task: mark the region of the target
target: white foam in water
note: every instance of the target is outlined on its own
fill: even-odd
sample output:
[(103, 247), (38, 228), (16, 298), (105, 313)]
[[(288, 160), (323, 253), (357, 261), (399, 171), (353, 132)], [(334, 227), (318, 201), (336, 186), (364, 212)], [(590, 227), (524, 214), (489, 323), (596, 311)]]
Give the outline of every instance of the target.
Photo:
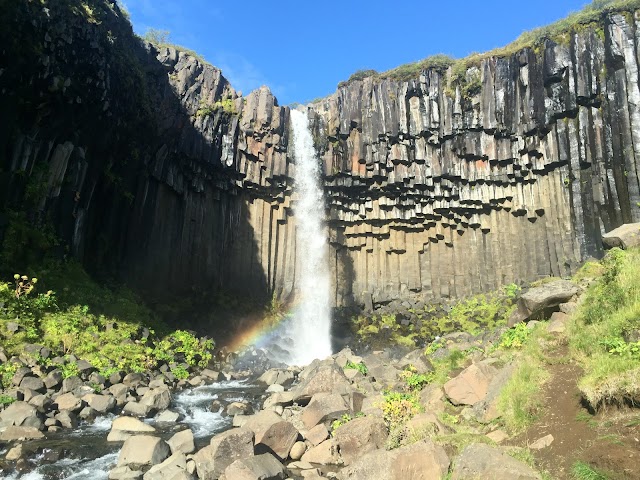
[[(54, 467), (58, 472), (55, 477), (70, 480), (107, 480), (110, 468), (117, 462), (119, 452), (114, 452), (93, 460), (86, 461), (82, 461), (78, 459), (64, 459), (51, 466), (48, 467), (50, 471)], [(1, 477), (7, 480), (43, 480), (48, 478), (42, 471), (42, 466), (32, 471), (25, 474), (14, 473), (6, 477)]]
[(294, 210), (296, 225), (296, 298), (298, 305), (293, 314), (291, 337), (293, 344), (290, 349), (291, 357), (287, 362), (291, 364), (305, 365), (317, 358), (324, 358), (332, 354), (330, 332), (331, 328), (330, 291), (330, 281), (328, 255), (327, 230), (324, 223), (325, 213), (325, 205), (323, 191), (320, 184), (321, 179), (318, 159), (309, 127), (307, 114), (292, 109), (291, 116), (296, 165), (294, 191), (298, 194)]
[[(220, 391), (225, 390), (239, 388), (246, 388), (250, 386), (244, 381), (230, 381), (226, 382), (221, 382), (184, 391), (174, 397), (177, 412), (178, 410), (184, 417), (182, 422), (188, 424), (192, 430), (196, 438), (199, 438), (211, 435), (229, 426), (231, 419), (227, 417), (223, 417), (219, 412), (214, 412), (210, 411), (210, 405), (213, 400), (217, 399)], [(240, 401), (243, 397), (239, 396)]]

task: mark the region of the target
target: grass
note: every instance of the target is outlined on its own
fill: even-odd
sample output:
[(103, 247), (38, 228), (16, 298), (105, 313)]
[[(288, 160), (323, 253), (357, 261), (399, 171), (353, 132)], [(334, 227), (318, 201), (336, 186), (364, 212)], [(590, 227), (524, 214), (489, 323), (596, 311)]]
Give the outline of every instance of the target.
[(633, 341), (628, 341), (629, 335), (640, 328), (640, 251), (636, 249), (625, 251), (613, 248), (602, 261), (602, 274), (586, 292), (584, 300), (569, 325), (569, 334), (572, 353), (584, 369), (584, 374), (578, 385), (584, 396), (594, 409), (606, 404), (636, 403), (640, 402), (640, 343)]
[(517, 359), (514, 373), (501, 392), (498, 401), (498, 409), (502, 417), (502, 421), (507, 429), (513, 433), (518, 433), (524, 430), (535, 421), (539, 414), (543, 402), (541, 396), (541, 387), (548, 378), (549, 374), (544, 365), (544, 356), (540, 342), (545, 336), (544, 325), (538, 325), (533, 331), (523, 346), (522, 355)]
[(604, 475), (586, 463), (580, 461), (576, 461), (572, 467), (572, 475), (574, 479), (579, 480), (608, 480), (608, 478)]

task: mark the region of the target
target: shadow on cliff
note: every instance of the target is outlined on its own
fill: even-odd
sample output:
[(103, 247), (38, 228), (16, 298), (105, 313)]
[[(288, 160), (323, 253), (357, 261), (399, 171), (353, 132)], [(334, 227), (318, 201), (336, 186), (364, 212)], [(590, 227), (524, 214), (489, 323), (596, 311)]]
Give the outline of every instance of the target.
[[(259, 265), (245, 198), (236, 185), (240, 177), (235, 166), (222, 165), (223, 136), (231, 134), (237, 145), (234, 115), (221, 112), (213, 128), (204, 132), (194, 126), (194, 114), (183, 103), (169, 79), (176, 67), (158, 62), (156, 49), (138, 38), (118, 6), (102, 0), (66, 0), (47, 4), (47, 9), (34, 2), (15, 2), (0, 12), (1, 33), (0, 65), (13, 65), (1, 75), (0, 117), (7, 128), (0, 129), (0, 234), (3, 244), (4, 273), (12, 273), (16, 267), (32, 268), (48, 256), (78, 258), (93, 277), (103, 282), (124, 282), (152, 304), (171, 305), (169, 320), (177, 327), (204, 330), (224, 324), (212, 311), (226, 292), (257, 303), (268, 296), (268, 285), (261, 269), (242, 270), (243, 265)], [(48, 226), (59, 242), (37, 243), (37, 239)], [(184, 64), (183, 68), (204, 70), (208, 67), (194, 61)], [(208, 320), (199, 326), (197, 311)], [(22, 223), (11, 222), (15, 215)]]

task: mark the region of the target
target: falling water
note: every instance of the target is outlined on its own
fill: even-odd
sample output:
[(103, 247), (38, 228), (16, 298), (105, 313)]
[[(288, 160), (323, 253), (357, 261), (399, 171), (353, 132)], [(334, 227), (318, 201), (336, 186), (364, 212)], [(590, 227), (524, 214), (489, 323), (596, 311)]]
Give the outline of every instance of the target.
[(315, 151), (306, 113), (292, 110), (291, 115), (296, 169), (294, 189), (297, 195), (294, 211), (296, 226), (296, 294), (297, 306), (294, 313), (291, 333), (293, 342), (292, 356), (290, 363), (302, 365), (310, 363), (313, 359), (324, 358), (332, 353), (330, 333), (331, 323), (330, 298), (330, 283), (327, 236), (326, 227), (323, 222), (325, 211), (324, 197), (320, 182), (319, 162)]

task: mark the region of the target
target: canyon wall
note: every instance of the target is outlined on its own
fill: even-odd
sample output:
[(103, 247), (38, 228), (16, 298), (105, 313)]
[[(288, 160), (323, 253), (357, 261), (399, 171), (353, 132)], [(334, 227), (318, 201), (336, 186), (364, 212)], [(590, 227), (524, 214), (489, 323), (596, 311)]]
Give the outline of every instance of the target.
[[(600, 233), (628, 221), (639, 221), (640, 93), (638, 79), (640, 33), (633, 14), (613, 14), (562, 38), (512, 54), (471, 61), (459, 79), (453, 70), (428, 70), (412, 81), (373, 77), (342, 85), (335, 94), (308, 107), (324, 172), (336, 305), (384, 303), (392, 299), (440, 300), (493, 289), (503, 284), (571, 273), (584, 258), (601, 255)], [(289, 147), (289, 108), (279, 106), (266, 86), (245, 96), (234, 90), (218, 69), (171, 47), (155, 47), (136, 38), (117, 7), (102, 0), (21, 3), (0, 13), (0, 22), (20, 26), (9, 33), (4, 28), (0, 58), (0, 116), (5, 126), (0, 133), (0, 236), (6, 246), (19, 240), (17, 221), (44, 227), (51, 222), (64, 247), (94, 272), (107, 272), (152, 295), (186, 292), (193, 288), (224, 289), (256, 297), (289, 299), (295, 286), (295, 162)]]

